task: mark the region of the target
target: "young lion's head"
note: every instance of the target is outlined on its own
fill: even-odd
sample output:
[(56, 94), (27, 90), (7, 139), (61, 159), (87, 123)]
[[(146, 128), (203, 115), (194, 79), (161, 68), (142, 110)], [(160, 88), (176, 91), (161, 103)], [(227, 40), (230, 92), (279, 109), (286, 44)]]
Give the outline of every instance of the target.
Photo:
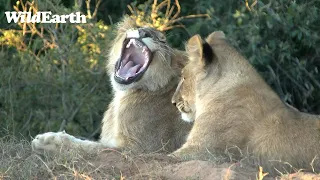
[(109, 54), (108, 71), (113, 86), (116, 91), (118, 90), (122, 91), (130, 89), (141, 89), (151, 91), (155, 91), (164, 87), (177, 76), (178, 70), (177, 66), (179, 66), (174, 57), (176, 55), (174, 51), (167, 43), (165, 35), (158, 30), (148, 27), (138, 27), (130, 17), (125, 17), (123, 21), (118, 25), (117, 34)]
[[(172, 103), (178, 108), (182, 115), (182, 119), (188, 122), (191, 122), (195, 120), (195, 115), (196, 111), (195, 108), (196, 94), (196, 90), (200, 87), (196, 86), (197, 82), (202, 80), (211, 70), (208, 66), (219, 62), (214, 62), (215, 55), (209, 43), (215, 39), (221, 39), (225, 38), (224, 32), (218, 31), (211, 34), (207, 39), (207, 41), (202, 40), (202, 39), (198, 34), (190, 38), (186, 46), (186, 50), (188, 55), (189, 61), (187, 65), (182, 69), (181, 79), (177, 88), (172, 98)], [(217, 70), (213, 73), (219, 74), (219, 70)]]

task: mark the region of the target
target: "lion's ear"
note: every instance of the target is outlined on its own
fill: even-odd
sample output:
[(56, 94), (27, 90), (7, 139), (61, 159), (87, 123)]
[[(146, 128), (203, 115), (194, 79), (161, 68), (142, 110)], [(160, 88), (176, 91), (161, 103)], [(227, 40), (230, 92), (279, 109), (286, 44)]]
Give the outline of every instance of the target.
[(135, 28), (137, 28), (137, 26), (134, 19), (127, 15), (125, 15), (119, 23), (118, 22), (117, 28), (119, 31), (124, 33), (125, 32), (130, 29)]
[(191, 60), (196, 60), (200, 62), (202, 66), (206, 66), (212, 62), (213, 54), (212, 48), (210, 46), (207, 42), (203, 41), (200, 35), (196, 35), (189, 39), (189, 40), (187, 44), (187, 51), (189, 56)]

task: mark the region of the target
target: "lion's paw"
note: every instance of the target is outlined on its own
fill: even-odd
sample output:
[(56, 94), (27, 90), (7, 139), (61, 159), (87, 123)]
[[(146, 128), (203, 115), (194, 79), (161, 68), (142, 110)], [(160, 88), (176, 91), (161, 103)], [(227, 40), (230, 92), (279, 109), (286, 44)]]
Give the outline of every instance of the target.
[(185, 146), (175, 151), (170, 154), (169, 155), (169, 156), (174, 157), (180, 159), (185, 159), (183, 160), (189, 159), (193, 159), (198, 156), (200, 152), (199, 153), (199, 148), (196, 146)]
[(37, 135), (31, 144), (32, 144), (32, 150), (36, 152), (44, 152), (42, 151), (56, 152), (60, 151), (63, 146), (67, 147), (66, 148), (71, 146), (72, 142), (76, 139), (75, 137), (68, 134), (63, 131), (64, 132), (49, 132), (42, 134)]
[(172, 153), (167, 156), (178, 158), (182, 158), (187, 155), (185, 154), (187, 153), (179, 152), (176, 151)]

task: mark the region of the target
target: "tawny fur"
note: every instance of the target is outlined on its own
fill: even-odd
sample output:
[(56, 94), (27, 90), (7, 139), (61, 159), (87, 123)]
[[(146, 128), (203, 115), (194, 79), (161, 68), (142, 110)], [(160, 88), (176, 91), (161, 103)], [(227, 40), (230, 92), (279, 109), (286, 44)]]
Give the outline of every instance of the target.
[[(253, 155), (258, 164), (263, 166), (267, 172), (274, 173), (278, 171), (283, 172), (290, 169), (283, 163), (287, 163), (295, 168), (312, 169), (311, 163), (320, 153), (320, 137), (319, 124), (320, 116), (303, 113), (283, 103), (279, 97), (265, 82), (255, 70), (242, 55), (229, 44), (225, 38), (224, 33), (219, 31), (213, 33), (205, 39), (213, 51), (213, 59), (206, 59), (207, 53), (203, 48), (204, 41), (197, 35), (193, 37), (189, 40), (186, 48), (189, 56), (189, 62), (183, 70), (182, 75), (182, 79), (172, 99), (173, 103), (188, 107), (178, 107), (182, 113), (186, 113), (193, 117), (194, 125), (189, 135), (186, 143), (179, 149), (172, 154), (179, 157), (183, 157), (187, 156), (195, 158), (202, 158), (207, 159), (216, 154), (225, 154), (227, 149), (229, 155), (234, 154), (236, 158), (242, 158), (243, 153)], [(319, 164), (314, 160), (313, 167), (319, 171)], [(182, 111), (185, 109), (192, 109), (187, 112)]]
[(104, 115), (101, 136), (99, 142), (83, 141), (65, 133), (46, 133), (38, 136), (32, 141), (32, 146), (35, 151), (44, 150), (57, 151), (61, 148), (62, 144), (70, 148), (77, 147), (86, 151), (96, 151), (105, 148), (114, 148), (122, 150), (130, 151), (137, 154), (155, 152), (171, 152), (179, 148), (185, 142), (187, 135), (191, 128), (192, 124), (184, 122), (181, 120), (179, 111), (171, 104), (171, 98), (175, 90), (179, 80), (181, 69), (185, 65), (187, 58), (186, 53), (170, 48), (165, 41), (165, 36), (160, 32), (151, 28), (145, 29), (156, 37), (148, 42), (147, 46), (156, 49), (153, 53), (153, 59), (148, 68), (141, 78), (136, 82), (126, 85), (117, 83), (114, 79), (114, 75), (115, 65), (121, 54), (123, 42), (126, 37), (128, 31), (139, 29), (134, 21), (126, 16), (123, 21), (118, 25), (117, 34), (109, 53), (107, 69), (113, 88), (114, 97), (107, 110)]
[[(121, 52), (122, 40), (125, 36), (126, 31), (132, 29), (137, 28), (133, 21), (127, 18), (119, 25), (118, 33), (112, 50), (109, 57), (108, 70), (114, 89), (114, 98), (107, 111), (104, 117), (100, 143), (118, 148), (124, 148), (137, 153), (163, 151), (171, 152), (180, 147), (185, 140), (188, 133), (191, 127), (190, 123), (181, 122), (180, 115), (176, 108), (171, 103), (171, 98), (178, 82), (181, 70), (186, 61), (187, 56), (183, 52), (169, 48), (167, 44), (163, 45), (158, 44), (158, 51), (154, 52), (152, 61), (148, 69), (139, 81), (129, 85), (120, 85), (113, 81), (114, 68), (115, 64), (119, 57)], [(159, 36), (163, 36), (160, 32), (150, 29)]]

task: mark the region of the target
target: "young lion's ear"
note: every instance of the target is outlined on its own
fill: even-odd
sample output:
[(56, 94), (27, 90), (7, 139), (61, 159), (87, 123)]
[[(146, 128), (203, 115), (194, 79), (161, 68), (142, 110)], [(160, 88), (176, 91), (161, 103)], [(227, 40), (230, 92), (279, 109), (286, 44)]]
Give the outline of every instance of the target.
[(202, 38), (198, 35), (196, 35), (189, 39), (189, 40), (187, 44), (187, 51), (189, 56), (191, 60), (200, 60), (200, 62), (202, 66), (206, 66), (212, 62), (213, 58), (213, 53), (212, 49), (208, 43), (202, 40)]
[[(202, 57), (203, 55), (203, 48), (202, 44), (204, 43), (202, 43), (203, 41), (199, 34), (195, 35), (188, 40), (186, 48), (187, 50), (187, 52), (190, 57), (199, 58), (197, 57)], [(190, 58), (192, 59), (194, 58)]]
[(223, 31), (215, 31), (211, 33), (206, 39), (207, 43), (208, 41), (209, 43), (214, 41), (218, 39), (226, 39), (226, 37)]

